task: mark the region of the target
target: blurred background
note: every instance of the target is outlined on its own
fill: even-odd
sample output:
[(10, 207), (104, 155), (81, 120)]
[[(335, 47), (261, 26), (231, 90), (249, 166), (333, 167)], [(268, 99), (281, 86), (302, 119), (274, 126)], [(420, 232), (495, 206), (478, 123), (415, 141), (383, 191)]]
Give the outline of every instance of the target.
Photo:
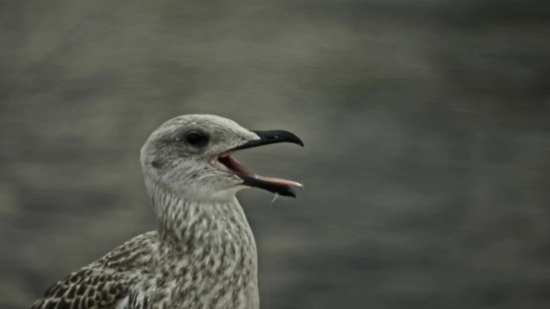
[(228, 117), (251, 129), (285, 129), (300, 135), (307, 148), (280, 145), (240, 153), (237, 158), (260, 174), (303, 181), (306, 186), (297, 199), (278, 198), (271, 206), (272, 195), (256, 189), (239, 193), (258, 242), (262, 309), (322, 308), (550, 308), (550, 5), (549, 1), (501, 0), (376, 0), (110, 1), (0, 1), (0, 307), (4, 309), (26, 308), (54, 282), (96, 259), (133, 236), (157, 227), (146, 197), (138, 160), (139, 150), (151, 132), (168, 118), (187, 113), (211, 113)]

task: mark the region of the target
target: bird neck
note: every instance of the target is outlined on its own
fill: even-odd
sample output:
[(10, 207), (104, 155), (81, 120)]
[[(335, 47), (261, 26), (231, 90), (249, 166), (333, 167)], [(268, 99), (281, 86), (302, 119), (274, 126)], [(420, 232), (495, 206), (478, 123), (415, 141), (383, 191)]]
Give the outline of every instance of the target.
[(179, 250), (188, 251), (210, 244), (219, 244), (232, 239), (242, 239), (255, 247), (254, 241), (251, 230), (243, 210), (235, 196), (226, 200), (210, 200), (212, 201), (187, 199), (163, 188), (157, 188), (152, 197), (153, 204), (157, 212), (158, 222), (158, 230), (161, 241)]

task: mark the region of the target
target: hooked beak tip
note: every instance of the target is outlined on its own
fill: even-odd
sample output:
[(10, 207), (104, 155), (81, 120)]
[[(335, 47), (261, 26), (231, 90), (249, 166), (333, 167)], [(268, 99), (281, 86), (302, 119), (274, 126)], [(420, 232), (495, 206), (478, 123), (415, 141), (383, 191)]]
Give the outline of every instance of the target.
[(279, 130), (272, 130), (268, 131), (250, 131), (257, 135), (260, 139), (248, 141), (244, 144), (237, 147), (234, 149), (243, 149), (256, 147), (266, 145), (285, 142), (290, 143), (296, 144), (304, 147), (304, 143), (299, 137), (292, 133), (287, 131)]

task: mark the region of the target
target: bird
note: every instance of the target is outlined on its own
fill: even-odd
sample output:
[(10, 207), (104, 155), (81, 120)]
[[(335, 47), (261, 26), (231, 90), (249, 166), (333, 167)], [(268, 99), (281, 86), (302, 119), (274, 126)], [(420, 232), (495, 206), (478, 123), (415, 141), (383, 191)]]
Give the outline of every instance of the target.
[(98, 260), (70, 274), (47, 289), (42, 298), (34, 302), (31, 309), (207, 309), (258, 309), (260, 305), (258, 282), (257, 248), (253, 233), (243, 210), (236, 197), (237, 192), (247, 188), (259, 188), (281, 196), (296, 197), (293, 187), (301, 187), (299, 182), (257, 175), (239, 163), (232, 155), (237, 151), (271, 144), (287, 142), (304, 146), (303, 142), (295, 134), (282, 130), (257, 131), (246, 129), (230, 119), (210, 114), (187, 114), (167, 120), (151, 134), (141, 149), (140, 160), (146, 191), (158, 221), (157, 229), (132, 238)]

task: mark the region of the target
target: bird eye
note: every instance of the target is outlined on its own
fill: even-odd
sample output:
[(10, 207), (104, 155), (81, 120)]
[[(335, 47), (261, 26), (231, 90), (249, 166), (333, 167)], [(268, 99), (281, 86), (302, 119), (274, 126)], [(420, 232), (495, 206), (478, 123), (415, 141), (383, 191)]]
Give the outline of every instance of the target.
[(204, 146), (208, 142), (208, 138), (202, 133), (194, 131), (193, 131), (189, 133), (188, 133), (185, 138), (186, 142), (190, 145), (196, 147)]

